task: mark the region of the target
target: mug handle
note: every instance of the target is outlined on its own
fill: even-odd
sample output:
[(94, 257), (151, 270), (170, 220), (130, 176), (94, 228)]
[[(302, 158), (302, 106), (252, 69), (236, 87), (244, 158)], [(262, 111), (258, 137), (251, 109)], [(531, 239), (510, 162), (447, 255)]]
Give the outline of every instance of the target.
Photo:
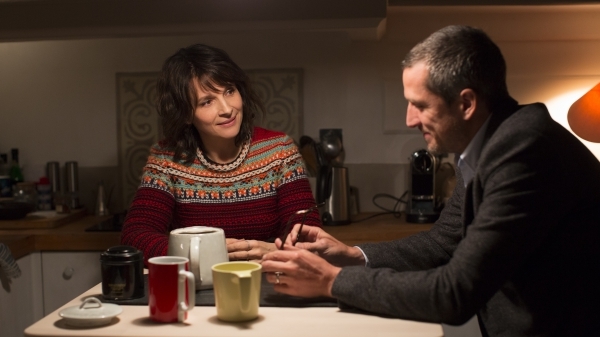
[[(184, 317), (183, 312), (189, 311), (193, 309), (195, 305), (195, 283), (194, 274), (188, 271), (184, 270), (179, 270), (178, 295), (178, 300), (179, 304), (178, 313), (178, 321), (183, 323)], [(186, 282), (187, 284), (187, 305), (186, 302)]]
[(250, 271), (241, 272), (235, 273), (239, 279), (239, 283), (240, 291), (239, 291), (241, 298), (241, 310), (244, 314), (250, 310), (251, 292), (252, 279), (252, 275)]
[(199, 236), (195, 236), (190, 239), (189, 259), (190, 257), (191, 270), (195, 277), (201, 285), (202, 279), (200, 264), (200, 243), (201, 239)]

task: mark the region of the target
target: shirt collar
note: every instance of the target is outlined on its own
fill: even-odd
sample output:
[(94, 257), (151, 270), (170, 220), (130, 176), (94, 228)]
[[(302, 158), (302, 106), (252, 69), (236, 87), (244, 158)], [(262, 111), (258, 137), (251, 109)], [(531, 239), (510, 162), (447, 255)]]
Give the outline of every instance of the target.
[(474, 175), (481, 152), (483, 146), (485, 131), (486, 130), (490, 120), (489, 116), (481, 127), (462, 153), (459, 158), (457, 165), (461, 171), (465, 187), (472, 179)]

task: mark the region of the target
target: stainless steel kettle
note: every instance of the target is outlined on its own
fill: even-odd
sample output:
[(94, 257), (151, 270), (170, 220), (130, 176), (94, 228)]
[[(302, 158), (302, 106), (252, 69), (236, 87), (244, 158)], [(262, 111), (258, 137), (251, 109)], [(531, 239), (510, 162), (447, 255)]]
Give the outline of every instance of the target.
[(320, 209), (322, 224), (328, 226), (345, 225), (350, 223), (350, 209), (349, 196), (350, 192), (348, 176), (348, 171), (346, 167), (325, 165), (321, 167), (320, 173), (317, 178), (317, 203), (324, 202), (324, 206)]

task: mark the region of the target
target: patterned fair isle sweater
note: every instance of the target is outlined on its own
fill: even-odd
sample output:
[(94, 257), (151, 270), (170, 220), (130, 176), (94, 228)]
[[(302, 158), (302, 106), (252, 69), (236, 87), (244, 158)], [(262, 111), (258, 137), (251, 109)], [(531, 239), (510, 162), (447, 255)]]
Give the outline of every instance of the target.
[[(121, 240), (122, 244), (133, 246), (143, 251), (145, 261), (152, 257), (168, 254), (168, 233), (174, 229), (192, 226), (206, 226), (222, 228), (228, 238), (251, 239), (269, 241), (281, 236), (291, 215), (297, 211), (315, 205), (302, 158), (292, 139), (285, 134), (256, 127), (251, 142), (245, 145), (237, 159), (233, 163), (221, 165), (210, 162), (200, 153), (190, 166), (173, 162), (173, 153), (157, 143), (152, 147), (147, 163), (143, 170), (142, 181), (129, 210), (123, 227)], [(305, 219), (308, 225), (321, 226), (318, 211), (314, 211)]]

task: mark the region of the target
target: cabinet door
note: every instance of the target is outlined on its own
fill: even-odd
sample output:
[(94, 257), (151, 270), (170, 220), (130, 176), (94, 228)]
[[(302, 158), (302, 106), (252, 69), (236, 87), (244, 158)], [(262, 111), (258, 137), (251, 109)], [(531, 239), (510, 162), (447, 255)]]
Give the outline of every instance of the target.
[(42, 252), (43, 297), (44, 299), (44, 315), (48, 315), (66, 303), (97, 284), (101, 282), (100, 257), (101, 251), (96, 252)]
[(9, 279), (4, 275), (0, 275), (1, 286), (0, 289), (0, 337), (22, 337), (24, 329), (31, 325), (43, 317), (43, 312), (41, 262), (40, 253), (33, 253), (21, 258), (16, 261), (22, 274), (17, 278)]

